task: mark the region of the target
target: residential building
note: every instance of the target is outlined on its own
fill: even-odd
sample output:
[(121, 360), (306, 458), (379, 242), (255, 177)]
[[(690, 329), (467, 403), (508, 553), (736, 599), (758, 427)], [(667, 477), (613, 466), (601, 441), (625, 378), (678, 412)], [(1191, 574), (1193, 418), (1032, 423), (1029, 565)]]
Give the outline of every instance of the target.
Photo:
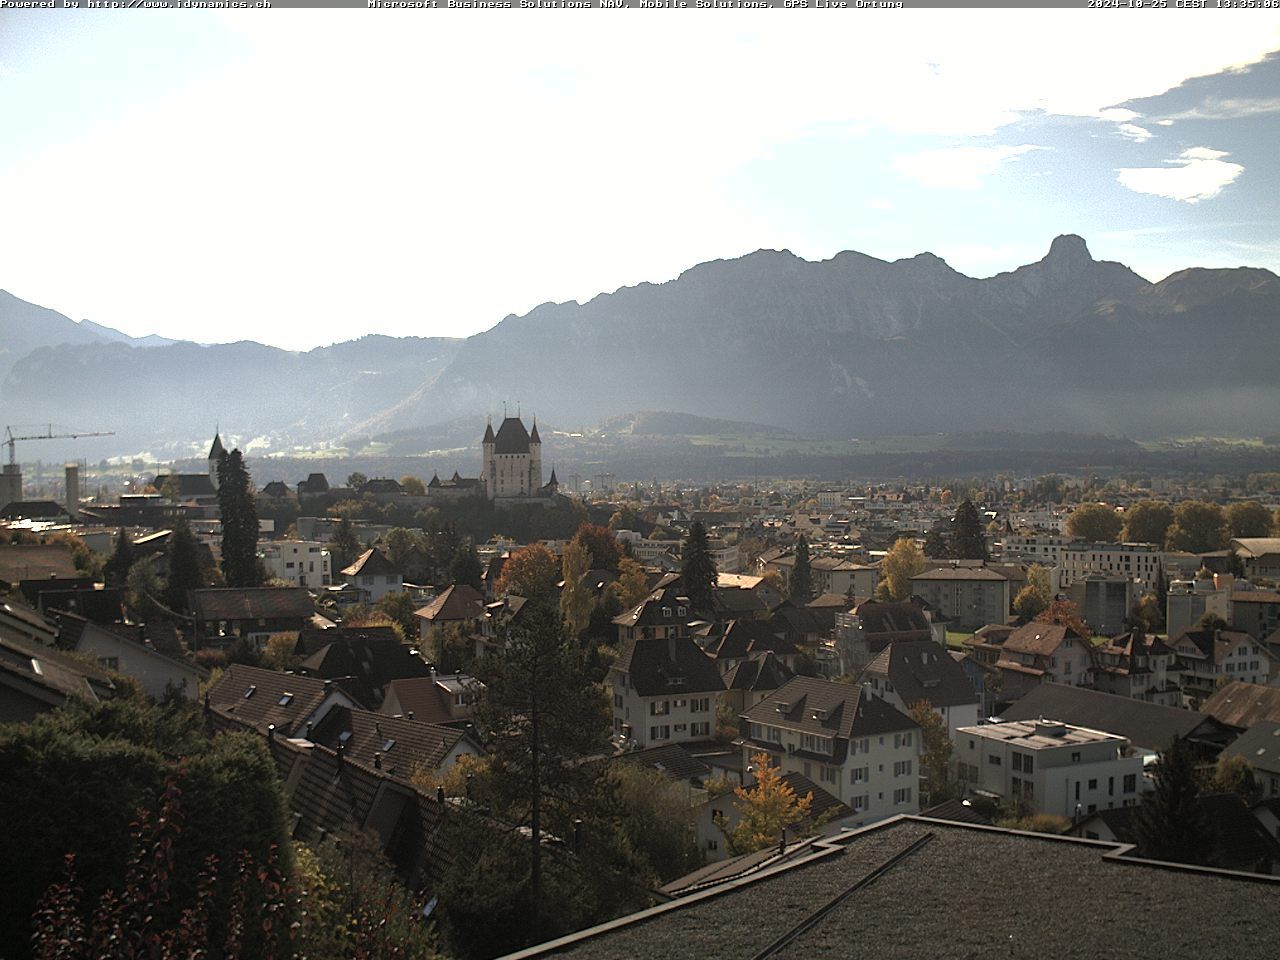
[(1033, 532), (1020, 532), (1004, 535), (1002, 543), (1002, 558), (1007, 561), (1018, 561), (1039, 564), (1046, 567), (1055, 567), (1060, 563), (1061, 551), (1066, 547), (1076, 542), (1074, 538), (1063, 535)]
[(1221, 682), (1236, 681), (1264, 685), (1269, 683), (1274, 672), (1272, 655), (1266, 647), (1245, 632), (1217, 629), (1213, 630), (1186, 630), (1168, 641), (1177, 658), (1177, 668), (1185, 700), (1193, 706), (1203, 702), (1217, 689)]
[(922, 701), (927, 702), (945, 723), (949, 734), (953, 736), (959, 727), (976, 725), (980, 720), (978, 696), (963, 669), (945, 648), (930, 639), (901, 641), (889, 644), (863, 671), (860, 682), (871, 687), (874, 693), (903, 713), (908, 713), (913, 705)]
[[(1220, 583), (1218, 574), (1190, 580), (1174, 580), (1169, 583), (1166, 604), (1166, 630), (1168, 636), (1175, 636), (1185, 630), (1196, 628), (1205, 614), (1212, 614), (1229, 623), (1231, 616), (1232, 583)], [(1234, 579), (1227, 576), (1227, 581)]]
[(1139, 594), (1153, 591), (1163, 569), (1164, 557), (1161, 547), (1152, 544), (1132, 543), (1077, 543), (1062, 546), (1060, 551), (1059, 576), (1060, 588), (1065, 589), (1075, 582), (1091, 574), (1121, 575), (1133, 580)]
[(893, 602), (866, 600), (850, 610), (836, 614), (835, 640), (840, 673), (857, 675), (883, 650), (893, 641), (929, 640), (934, 638), (929, 620), (923, 610), (909, 601)]
[(879, 567), (861, 564), (847, 559), (834, 557), (817, 557), (811, 560), (811, 577), (814, 590), (819, 593), (833, 594), (846, 597), (869, 598), (874, 596), (880, 577)]
[(1234, 681), (1221, 686), (1199, 708), (1201, 713), (1241, 732), (1262, 721), (1280, 722), (1280, 688), (1259, 685), (1240, 681)]
[(28, 722), (40, 714), (64, 705), (73, 698), (96, 703), (116, 695), (116, 689), (106, 668), (87, 663), (31, 639), (0, 631), (0, 724), (12, 722)]
[(855, 825), (864, 825), (893, 815), (918, 811), (920, 731), (917, 724), (866, 687), (797, 676), (740, 716), (739, 732), (745, 767), (753, 755), (764, 751), (783, 773), (801, 773), (848, 805), (856, 815)]
[(954, 622), (953, 629), (972, 630), (988, 623), (1004, 623), (1009, 618), (1011, 601), (1009, 579), (1005, 576), (989, 568), (954, 565), (928, 570), (911, 578), (913, 592)]
[(976, 634), (969, 642), (974, 655), (977, 659), (1006, 673), (1023, 674), (1033, 681), (1088, 685), (1092, 682), (1092, 645), (1068, 626), (1034, 621), (1007, 633), (993, 631), (980, 635)]
[(1073, 581), (1067, 589), (1067, 596), (1076, 606), (1081, 616), (1095, 634), (1108, 637), (1121, 633), (1125, 628), (1129, 614), (1137, 599), (1134, 582), (1125, 576), (1092, 573)]
[(209, 588), (190, 591), (188, 596), (195, 623), (195, 641), (192, 648), (202, 643), (230, 644), (240, 637), (263, 645), (271, 633), (300, 631), (308, 625), (315, 612), (314, 602), (307, 590), (295, 587), (261, 587), (257, 588)]
[(1205, 762), (1211, 761), (1237, 735), (1235, 730), (1211, 716), (1178, 707), (1172, 707), (1086, 688), (1055, 683), (1042, 683), (1003, 710), (1001, 719), (1007, 721), (1032, 721), (1042, 717), (1052, 717), (1069, 724), (1104, 731), (1126, 738), (1135, 751), (1151, 756), (1166, 748), (1175, 738), (1187, 741)]
[(1235, 538), (1230, 541), (1229, 548), (1241, 561), (1245, 577), (1251, 579), (1263, 579), (1273, 581), (1280, 581), (1280, 537), (1268, 537), (1266, 538)]
[(378, 548), (374, 547), (363, 552), (352, 564), (341, 571), (346, 583), (359, 589), (368, 596), (367, 603), (375, 603), (387, 594), (399, 592), (404, 590), (403, 573)]
[(485, 617), (484, 596), (470, 584), (452, 584), (426, 605), (414, 612), (419, 624), (419, 637), (423, 647), (430, 650), (439, 659), (440, 649), (439, 644), (445, 630), (452, 626), (469, 633), (478, 630), (480, 621)]
[(204, 699), (205, 709), (265, 735), (271, 733), (280, 738), (305, 737), (332, 707), (354, 708), (359, 706), (336, 682), (231, 663), (207, 690)]
[(147, 637), (143, 626), (123, 623), (97, 624), (69, 613), (58, 613), (61, 641), (68, 648), (92, 657), (105, 668), (136, 680), (148, 696), (158, 699), (173, 695), (192, 700), (197, 698), (200, 683), (209, 677), (207, 671), (184, 659), (159, 650)]
[(258, 557), (262, 562), (268, 577), (284, 581), (292, 586), (303, 587), (329, 586), (332, 582), (332, 564), (330, 552), (325, 544), (318, 541), (281, 540), (277, 541), (264, 541), (259, 544)]
[(1134, 805), (1139, 802), (1143, 770), (1142, 757), (1130, 749), (1129, 740), (1118, 735), (1056, 721), (1038, 719), (1031, 721), (1014, 721), (963, 728), (956, 731), (954, 756), (959, 765), (961, 780), (972, 788), (998, 797), (1005, 805), (1031, 813), (1047, 813), (1070, 818), (1108, 808)]
[(723, 635), (706, 647), (707, 655), (711, 657), (721, 675), (727, 675), (734, 667), (767, 651), (772, 653), (777, 660), (791, 670), (795, 669), (799, 653), (795, 646), (766, 622), (757, 620), (731, 620), (726, 624)]
[(431, 723), (446, 725), (466, 725), (472, 717), (475, 705), (485, 686), (477, 679), (467, 674), (437, 674), (433, 672), (430, 676), (393, 680), (388, 684), (380, 712), (392, 716), (401, 715)]
[(1230, 614), (1226, 619), (1235, 630), (1241, 631), (1260, 639), (1268, 639), (1280, 629), (1280, 591), (1233, 590), (1230, 595)]
[(1174, 651), (1158, 637), (1145, 634), (1141, 629), (1135, 629), (1094, 648), (1093, 686), (1097, 689), (1109, 693), (1173, 707), (1182, 706), (1182, 693), (1177, 678)]
[(1240, 757), (1251, 769), (1264, 799), (1280, 797), (1280, 722), (1262, 720), (1250, 727), (1231, 744), (1224, 749), (1222, 755), (1227, 758)]
[(615, 738), (623, 747), (638, 748), (711, 739), (714, 731), (716, 705), (726, 686), (714, 664), (689, 637), (672, 634), (662, 637), (633, 636), (624, 640), (607, 680), (612, 696), (613, 727)]

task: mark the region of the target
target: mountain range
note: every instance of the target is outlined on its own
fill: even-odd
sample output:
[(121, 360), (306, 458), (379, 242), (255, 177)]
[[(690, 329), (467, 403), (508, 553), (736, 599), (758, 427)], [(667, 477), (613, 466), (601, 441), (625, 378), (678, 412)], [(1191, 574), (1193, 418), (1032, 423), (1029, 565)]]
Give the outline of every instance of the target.
[(1094, 260), (1080, 236), (1058, 236), (1042, 260), (983, 280), (964, 276), (930, 253), (890, 262), (849, 251), (819, 263), (771, 249), (694, 266), (670, 282), (626, 287), (580, 303), (545, 304), (467, 339), (366, 337), (298, 354), (250, 342), (205, 346), (187, 342), (138, 341), (1, 294), (0, 401), (12, 422), (41, 421), (116, 431), (119, 450), (140, 449), (207, 439), (215, 420), (238, 435), (276, 447), (405, 433), (482, 416), (511, 398), (549, 425), (590, 425), (642, 410), (663, 410), (773, 426), (805, 436), (841, 438), (927, 432), (1060, 431), (1135, 436), (1273, 432), (1280, 408), (1280, 277), (1262, 269), (1186, 269), (1153, 284), (1119, 263)]

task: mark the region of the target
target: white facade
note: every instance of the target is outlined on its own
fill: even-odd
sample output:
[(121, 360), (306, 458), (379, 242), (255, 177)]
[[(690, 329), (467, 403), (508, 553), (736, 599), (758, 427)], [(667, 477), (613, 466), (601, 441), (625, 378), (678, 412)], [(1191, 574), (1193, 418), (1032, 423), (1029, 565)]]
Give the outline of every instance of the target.
[(103, 667), (138, 680), (147, 696), (159, 699), (173, 691), (190, 700), (196, 699), (200, 680), (207, 675), (199, 667), (166, 656), (138, 641), (128, 640), (90, 622), (85, 627), (75, 651), (94, 657)]
[(1161, 548), (1151, 544), (1073, 543), (1060, 549), (1060, 586), (1064, 589), (1074, 582), (1094, 573), (1126, 576), (1134, 581), (1140, 593), (1152, 591), (1163, 567), (1164, 557)]
[(305, 587), (326, 586), (332, 584), (332, 569), (331, 556), (325, 544), (315, 541), (288, 540), (284, 541), (267, 541), (260, 544), (258, 555), (262, 561), (268, 576), (287, 582), (292, 586)]
[(954, 753), (962, 780), (975, 789), (998, 795), (1008, 806), (1021, 808), (1028, 813), (1046, 813), (1069, 818), (1111, 808), (1138, 804), (1142, 790), (1143, 758), (1131, 752), (1127, 738), (1100, 731), (1049, 721), (1019, 721), (961, 728), (956, 733)]
[(1062, 550), (1076, 542), (1068, 536), (1043, 533), (1024, 534), (1009, 534), (1003, 538), (1002, 558), (1007, 561), (1018, 561), (1035, 562), (1047, 567), (1059, 565)]
[(616, 679), (612, 688), (613, 706), (613, 723), (615, 735), (622, 736), (626, 725), (630, 732), (630, 741), (640, 749), (674, 743), (705, 741), (713, 737), (718, 696), (714, 693), (702, 693), (643, 697), (631, 686)]

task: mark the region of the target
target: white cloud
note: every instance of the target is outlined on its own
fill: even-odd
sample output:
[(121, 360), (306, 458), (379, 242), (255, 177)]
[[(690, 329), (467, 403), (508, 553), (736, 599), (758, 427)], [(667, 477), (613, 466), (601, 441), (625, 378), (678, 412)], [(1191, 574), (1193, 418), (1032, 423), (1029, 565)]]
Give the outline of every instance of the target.
[(1270, 98), (1207, 98), (1200, 104), (1187, 110), (1172, 114), (1166, 119), (1158, 122), (1171, 124), (1173, 120), (1240, 119), (1272, 113), (1280, 112), (1280, 96)]
[(1117, 178), (1122, 185), (1135, 192), (1163, 197), (1193, 204), (1214, 197), (1243, 173), (1244, 167), (1239, 164), (1225, 161), (1226, 152), (1204, 147), (1195, 147), (1182, 152), (1177, 159), (1165, 161), (1170, 166), (1149, 168), (1121, 168)]
[(1118, 131), (1126, 138), (1139, 142), (1144, 142), (1150, 139), (1154, 136), (1150, 131), (1140, 126), (1130, 123), (1123, 123), (1118, 126)]
[[(26, 297), (136, 333), (257, 338), (288, 345), (313, 344), (364, 332), (467, 334), (547, 299), (585, 298), (625, 283), (670, 277), (693, 263), (768, 245), (802, 247), (809, 238), (782, 232), (778, 213), (745, 200), (731, 176), (752, 162), (783, 170), (789, 144), (838, 129), (867, 140), (872, 155), (882, 134), (940, 138), (957, 146), (898, 158), (898, 170), (922, 183), (970, 189), (1035, 146), (968, 146), (964, 138), (991, 137), (1025, 116), (1088, 117), (1131, 125), (1139, 116), (1113, 105), (1163, 93), (1187, 79), (1254, 62), (1280, 46), (1280, 20), (1261, 19), (1244, 31), (1235, 18), (1156, 18), (1145, 24), (1143, 45), (1072, 10), (902, 10), (871, 25), (865, 17), (761, 17), (754, 11), (689, 11), (670, 16), (562, 16), (538, 9), (485, 17), (470, 11), (399, 11), (293, 10), (287, 18), (217, 13), (236, 33), (217, 69), (192, 90), (155, 76), (154, 99), (131, 104), (125, 121), (92, 117), (71, 132), (39, 138), (8, 125), (0, 87), (0, 125), (19, 160), (0, 169), (6, 228), (0, 235), (5, 286)], [(86, 21), (69, 61), (84, 72), (67, 78), (68, 90), (88, 89), (100, 71), (148, 71), (147, 62), (115, 64)], [(136, 18), (160, 46), (178, 18)], [(1082, 48), (1107, 70), (1080, 71)], [(1186, 165), (1233, 165), (1192, 156)], [(47, 44), (73, 44), (51, 28)]]
[(895, 170), (927, 187), (961, 189), (979, 189), (984, 179), (993, 174), (1007, 161), (1015, 161), (1024, 154), (1048, 148), (1027, 144), (1015, 146), (953, 147), (924, 151), (895, 158), (892, 163)]
[(1171, 126), (1174, 124), (1174, 120), (1165, 118), (1167, 119), (1161, 119), (1156, 121), (1156, 124), (1160, 126)]

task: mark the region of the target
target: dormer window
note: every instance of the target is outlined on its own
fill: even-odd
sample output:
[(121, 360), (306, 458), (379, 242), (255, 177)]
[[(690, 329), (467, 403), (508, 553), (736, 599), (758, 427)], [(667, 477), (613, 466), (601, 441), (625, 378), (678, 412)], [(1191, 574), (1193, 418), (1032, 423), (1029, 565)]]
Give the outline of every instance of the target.
[(662, 615), (664, 619), (670, 619), (672, 615), (672, 611), (670, 607), (663, 606), (662, 611)]
[(687, 614), (687, 608), (683, 606), (679, 606), (677, 610), (678, 617), (685, 617)]

